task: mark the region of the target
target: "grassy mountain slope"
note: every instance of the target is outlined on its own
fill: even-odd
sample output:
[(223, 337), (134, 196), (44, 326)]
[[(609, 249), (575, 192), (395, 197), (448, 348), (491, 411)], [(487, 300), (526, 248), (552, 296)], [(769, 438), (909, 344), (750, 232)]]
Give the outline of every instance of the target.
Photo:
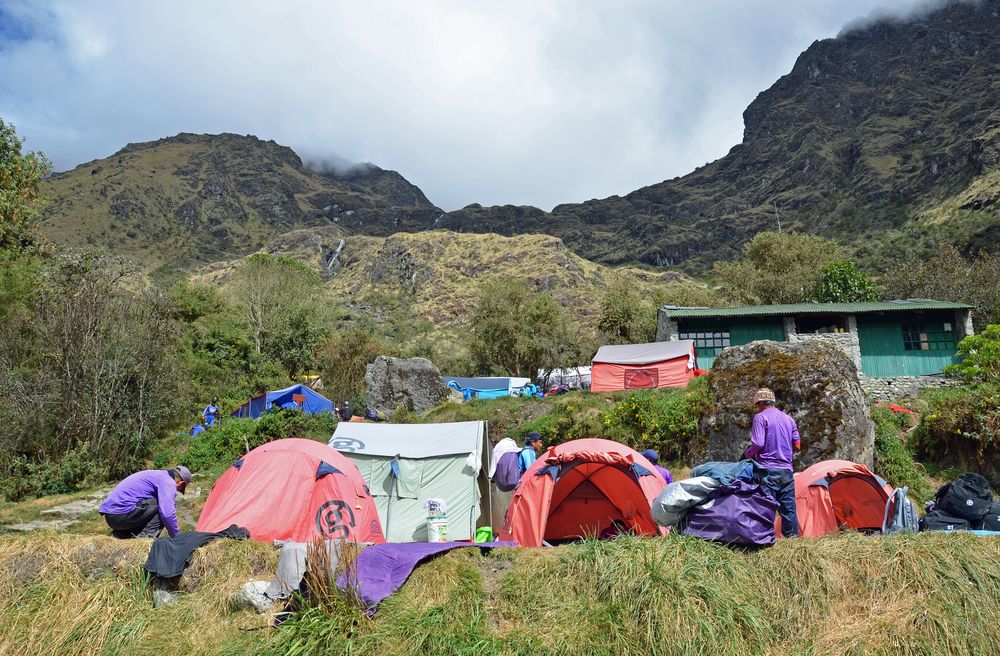
[[(644, 295), (651, 295), (673, 282), (689, 281), (681, 274), (657, 272), (629, 267), (615, 269), (585, 260), (568, 249), (558, 238), (538, 234), (507, 237), (491, 234), (466, 234), (443, 231), (399, 233), (387, 237), (351, 236), (338, 227), (299, 229), (275, 239), (263, 251), (295, 257), (325, 275), (331, 295), (347, 299), (359, 311), (377, 312), (380, 306), (398, 306), (437, 327), (456, 326), (464, 321), (478, 298), (480, 284), (506, 276), (527, 280), (540, 291), (549, 291), (584, 325), (595, 327), (603, 294), (615, 276), (624, 276)], [(240, 259), (206, 265), (194, 278), (199, 282), (224, 284)], [(334, 261), (341, 239), (344, 245)]]
[(625, 196), (557, 206), (549, 215), (535, 208), (472, 206), (446, 215), (438, 225), (455, 230), (506, 233), (542, 232), (560, 236), (570, 248), (588, 258), (608, 263), (637, 262), (701, 271), (714, 260), (734, 257), (739, 246), (761, 230), (780, 227), (825, 235), (855, 247), (863, 261), (877, 265), (884, 257), (883, 247), (913, 249), (947, 240), (970, 249), (995, 248), (1000, 244), (1000, 44), (1000, 0), (952, 2), (927, 15), (904, 21), (888, 19), (814, 44), (801, 55), (790, 72), (757, 97), (744, 113), (745, 137), (728, 155), (687, 175), (638, 190)]
[(97, 245), (144, 262), (148, 271), (168, 274), (196, 263), (208, 262), (254, 251), (275, 236), (305, 226), (339, 226), (369, 234), (389, 234), (398, 230), (427, 227), (441, 213), (420, 191), (395, 172), (364, 164), (344, 171), (317, 171), (307, 168), (291, 149), (250, 136), (182, 134), (153, 142), (130, 145), (108, 158), (91, 162), (52, 177), (45, 185), (50, 202), (42, 221), (43, 231), (56, 242), (73, 245)]

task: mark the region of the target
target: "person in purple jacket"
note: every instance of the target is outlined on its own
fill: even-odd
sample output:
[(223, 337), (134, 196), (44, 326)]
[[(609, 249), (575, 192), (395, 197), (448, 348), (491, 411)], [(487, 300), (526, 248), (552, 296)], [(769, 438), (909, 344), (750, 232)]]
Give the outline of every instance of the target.
[(180, 533), (175, 506), (176, 492), (184, 493), (192, 478), (190, 470), (184, 466), (177, 466), (170, 470), (146, 470), (135, 473), (123, 479), (100, 505), (99, 512), (105, 519), (115, 537), (123, 539), (138, 537), (157, 537), (165, 526), (171, 538)]
[(671, 473), (666, 468), (661, 466), (658, 464), (659, 458), (658, 452), (653, 449), (648, 449), (641, 454), (654, 466), (654, 467), (661, 475), (666, 483), (669, 484), (673, 482)]
[(793, 454), (800, 449), (800, 438), (796, 423), (790, 416), (775, 407), (775, 396), (772, 390), (763, 387), (754, 394), (753, 401), (758, 414), (754, 416), (751, 433), (751, 442), (742, 457), (754, 460), (766, 470), (760, 484), (779, 502), (779, 511), (782, 521), (782, 534), (786, 537), (798, 536), (798, 529), (793, 472)]

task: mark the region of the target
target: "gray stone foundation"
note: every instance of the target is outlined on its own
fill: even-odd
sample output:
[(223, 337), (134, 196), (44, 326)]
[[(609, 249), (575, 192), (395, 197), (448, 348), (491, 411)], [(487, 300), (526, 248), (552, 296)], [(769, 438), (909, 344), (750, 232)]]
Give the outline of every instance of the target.
[(872, 401), (889, 402), (917, 396), (922, 390), (948, 387), (954, 384), (953, 380), (941, 375), (928, 375), (924, 376), (894, 377), (890, 378), (871, 378), (862, 376), (860, 381), (863, 389)]

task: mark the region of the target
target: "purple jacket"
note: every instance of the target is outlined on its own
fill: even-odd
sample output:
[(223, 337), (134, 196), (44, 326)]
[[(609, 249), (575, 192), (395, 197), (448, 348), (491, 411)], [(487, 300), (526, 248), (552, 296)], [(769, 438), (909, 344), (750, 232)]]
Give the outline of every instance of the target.
[(166, 529), (172, 538), (180, 532), (176, 515), (175, 502), (177, 490), (175, 479), (167, 470), (145, 470), (133, 474), (123, 479), (101, 504), (98, 511), (102, 514), (123, 514), (131, 512), (143, 499), (156, 498), (159, 514)]
[(768, 407), (754, 416), (751, 434), (751, 443), (744, 454), (745, 458), (755, 460), (762, 466), (769, 469), (783, 469), (792, 470), (793, 445), (801, 442), (795, 421), (788, 415), (774, 407)]
[(667, 469), (657, 464), (653, 466), (659, 472), (664, 479), (667, 484), (669, 484), (673, 482), (672, 476), (668, 469)]

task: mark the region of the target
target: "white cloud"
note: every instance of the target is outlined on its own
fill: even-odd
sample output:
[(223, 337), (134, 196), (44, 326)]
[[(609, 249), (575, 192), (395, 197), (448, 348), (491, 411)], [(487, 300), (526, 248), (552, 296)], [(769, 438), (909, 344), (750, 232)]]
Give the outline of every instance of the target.
[(742, 136), (742, 110), (756, 95), (789, 70), (797, 55), (814, 40), (834, 36), (848, 22), (876, 11), (904, 11), (927, 4), (919, 0), (809, 0), (606, 1), (581, 3), (564, 0), (495, 3), (386, 1), (273, 3), (260, 0), (78, 3), (54, 0), (0, 2), (0, 116), (15, 123), (30, 147), (45, 151), (60, 169), (110, 154), (129, 141), (150, 140), (183, 131), (251, 133), (289, 145), (306, 158), (338, 156), (398, 170), (441, 206), (449, 210), (472, 202), (552, 205), (618, 194), (685, 173), (726, 153)]

